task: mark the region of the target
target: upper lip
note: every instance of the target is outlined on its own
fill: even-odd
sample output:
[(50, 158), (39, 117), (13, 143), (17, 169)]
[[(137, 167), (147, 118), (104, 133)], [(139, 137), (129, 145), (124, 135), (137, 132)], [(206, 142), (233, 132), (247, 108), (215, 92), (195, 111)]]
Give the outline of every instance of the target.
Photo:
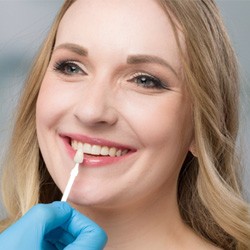
[(136, 149), (128, 145), (126, 145), (115, 142), (105, 139), (98, 138), (86, 136), (87, 135), (68, 133), (67, 134), (63, 133), (65, 134), (60, 134), (61, 137), (66, 138), (71, 141), (74, 140), (83, 143), (87, 143), (93, 145), (97, 145), (110, 147), (114, 147), (122, 150), (126, 149), (132, 151), (136, 151)]

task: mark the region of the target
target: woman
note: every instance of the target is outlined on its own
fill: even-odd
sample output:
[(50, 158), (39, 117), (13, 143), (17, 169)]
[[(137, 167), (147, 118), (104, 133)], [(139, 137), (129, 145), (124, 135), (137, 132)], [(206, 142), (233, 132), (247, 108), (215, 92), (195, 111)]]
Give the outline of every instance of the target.
[[(8, 228), (1, 235), (0, 242), (8, 249), (16, 249), (10, 239), (19, 238), (23, 249), (45, 248), (50, 249), (102, 249), (106, 241), (105, 233), (82, 213), (89, 217), (104, 229), (109, 239), (104, 249), (250, 249), (250, 230), (249, 207), (242, 197), (239, 176), (239, 167), (235, 145), (238, 127), (238, 75), (235, 57), (214, 1), (150, 1), (85, 0), (65, 2), (41, 50), (25, 87), (19, 110), (11, 144), (5, 167), (3, 186), (3, 198), (9, 216), (2, 224), (3, 229)], [(60, 199), (69, 178), (75, 152), (78, 148), (83, 148), (85, 158), (71, 191), (68, 201), (71, 206), (61, 202), (36, 206), (18, 221), (18, 219), (37, 203), (50, 203)]]

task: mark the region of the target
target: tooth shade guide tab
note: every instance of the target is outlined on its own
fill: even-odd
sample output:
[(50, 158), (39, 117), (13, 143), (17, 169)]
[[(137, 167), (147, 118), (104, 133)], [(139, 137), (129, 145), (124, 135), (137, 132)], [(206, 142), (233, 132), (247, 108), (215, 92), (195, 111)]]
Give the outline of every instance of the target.
[(82, 149), (78, 149), (76, 152), (76, 153), (74, 157), (74, 162), (77, 163), (82, 163), (84, 159), (83, 149), (82, 151)]
[(82, 149), (78, 149), (74, 157), (75, 165), (73, 169), (71, 170), (69, 179), (68, 181), (65, 189), (61, 201), (67, 201), (69, 194), (71, 190), (71, 189), (76, 177), (77, 177), (79, 170), (79, 164), (83, 162), (84, 158), (84, 155)]

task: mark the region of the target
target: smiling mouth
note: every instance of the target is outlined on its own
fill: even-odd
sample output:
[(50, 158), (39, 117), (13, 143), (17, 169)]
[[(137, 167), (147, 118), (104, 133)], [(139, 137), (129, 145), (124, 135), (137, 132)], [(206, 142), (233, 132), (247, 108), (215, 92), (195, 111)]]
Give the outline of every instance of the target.
[(75, 140), (71, 140), (71, 147), (75, 150), (82, 150), (84, 154), (86, 154), (94, 156), (100, 156), (117, 157), (122, 156), (127, 154), (130, 150), (128, 149), (120, 149), (115, 147), (111, 147), (92, 144), (80, 142)]

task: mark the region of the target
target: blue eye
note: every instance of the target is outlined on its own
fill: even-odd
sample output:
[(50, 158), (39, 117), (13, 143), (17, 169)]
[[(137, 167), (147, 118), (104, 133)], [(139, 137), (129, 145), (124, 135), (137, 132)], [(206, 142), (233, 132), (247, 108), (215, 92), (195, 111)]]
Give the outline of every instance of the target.
[(58, 61), (60, 62), (56, 62), (54, 66), (54, 70), (66, 75), (69, 76), (80, 74), (85, 74), (85, 72), (75, 63), (71, 61)]
[(144, 88), (155, 89), (168, 89), (168, 87), (159, 79), (155, 77), (145, 73), (137, 73), (132, 76), (132, 78), (128, 81), (130, 82), (134, 82), (138, 85)]

